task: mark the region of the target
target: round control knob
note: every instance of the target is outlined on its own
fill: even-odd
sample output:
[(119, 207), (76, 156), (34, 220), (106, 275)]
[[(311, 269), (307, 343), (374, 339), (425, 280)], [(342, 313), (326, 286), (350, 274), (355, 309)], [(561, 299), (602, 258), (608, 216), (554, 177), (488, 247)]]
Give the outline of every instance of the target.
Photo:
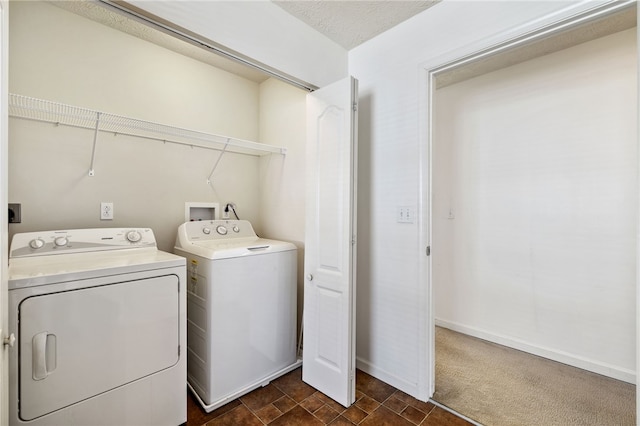
[(126, 233), (126, 238), (129, 242), (134, 243), (139, 242), (142, 238), (142, 236), (139, 231), (133, 230), (130, 231)]
[(63, 236), (62, 236), (54, 238), (54, 242), (55, 246), (59, 247), (66, 246), (68, 243), (68, 238)]
[(227, 228), (222, 225), (219, 225), (216, 229), (217, 233), (221, 235), (226, 235), (227, 233)]
[(205, 234), (209, 235), (211, 233), (211, 229), (206, 227), (202, 229), (202, 232)]
[(240, 230), (238, 226), (237, 225), (233, 227), (233, 231), (236, 233), (238, 233)]
[(30, 241), (29, 246), (33, 249), (39, 249), (43, 247), (44, 247), (45, 243), (42, 239), (38, 238)]

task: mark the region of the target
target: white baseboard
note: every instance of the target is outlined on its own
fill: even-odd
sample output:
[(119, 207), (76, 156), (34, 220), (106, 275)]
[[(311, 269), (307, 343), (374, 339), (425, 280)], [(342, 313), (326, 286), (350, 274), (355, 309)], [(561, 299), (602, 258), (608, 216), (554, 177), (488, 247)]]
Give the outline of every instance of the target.
[(636, 372), (631, 370), (595, 361), (565, 352), (539, 346), (523, 341), (504, 336), (484, 330), (445, 320), (435, 319), (435, 325), (485, 340), (529, 353), (599, 374), (619, 380), (634, 384), (636, 383)]

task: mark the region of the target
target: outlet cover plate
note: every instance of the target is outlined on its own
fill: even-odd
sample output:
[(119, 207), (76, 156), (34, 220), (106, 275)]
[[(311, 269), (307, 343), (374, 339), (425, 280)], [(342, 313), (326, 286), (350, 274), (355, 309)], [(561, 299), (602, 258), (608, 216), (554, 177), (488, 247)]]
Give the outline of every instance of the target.
[(114, 218), (114, 212), (113, 203), (109, 202), (101, 202), (100, 209), (100, 219), (103, 220), (113, 220)]

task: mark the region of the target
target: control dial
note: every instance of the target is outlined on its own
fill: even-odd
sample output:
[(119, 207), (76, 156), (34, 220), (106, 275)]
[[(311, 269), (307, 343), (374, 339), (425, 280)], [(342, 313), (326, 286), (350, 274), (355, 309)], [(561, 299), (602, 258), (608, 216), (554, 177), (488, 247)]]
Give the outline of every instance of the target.
[(65, 246), (69, 243), (68, 238), (64, 236), (59, 236), (61, 237), (56, 237), (54, 240), (54, 244), (56, 247), (60, 247)]
[(227, 228), (225, 226), (221, 225), (219, 225), (218, 227), (217, 225), (216, 231), (221, 235), (226, 235), (227, 233)]
[(34, 239), (29, 242), (29, 246), (33, 249), (37, 249), (36, 250), (41, 248), (44, 247), (45, 243), (41, 238), (36, 238), (38, 239)]
[(238, 233), (240, 230), (238, 226), (236, 225), (233, 226), (233, 231), (236, 233)]
[(135, 230), (131, 230), (126, 233), (126, 238), (129, 242), (134, 243), (135, 243), (139, 242), (142, 238), (142, 236), (139, 231)]
[(203, 233), (207, 235), (209, 235), (211, 233), (211, 229), (207, 227), (204, 227), (202, 230)]

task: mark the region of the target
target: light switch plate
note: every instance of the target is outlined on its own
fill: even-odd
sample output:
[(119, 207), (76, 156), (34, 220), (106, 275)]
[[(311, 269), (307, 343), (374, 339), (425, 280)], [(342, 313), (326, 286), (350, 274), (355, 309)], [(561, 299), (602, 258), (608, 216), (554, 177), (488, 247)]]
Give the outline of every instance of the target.
[(414, 223), (415, 209), (411, 206), (397, 206), (397, 223)]

